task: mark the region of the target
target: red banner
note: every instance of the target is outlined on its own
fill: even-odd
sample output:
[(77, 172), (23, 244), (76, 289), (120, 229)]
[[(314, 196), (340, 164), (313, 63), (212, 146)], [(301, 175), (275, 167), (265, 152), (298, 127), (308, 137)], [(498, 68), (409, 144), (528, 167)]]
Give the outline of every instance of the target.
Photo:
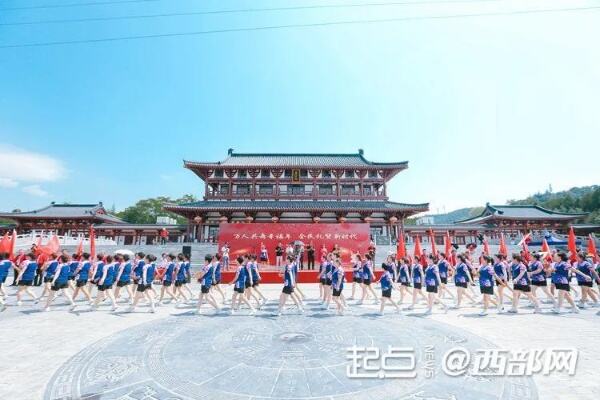
[(329, 253), (337, 243), (340, 249), (343, 262), (348, 263), (352, 252), (359, 251), (362, 255), (368, 251), (370, 240), (370, 226), (366, 223), (341, 223), (337, 224), (299, 223), (221, 223), (219, 233), (219, 250), (227, 242), (230, 248), (230, 258), (232, 262), (240, 255), (249, 254), (260, 255), (261, 243), (267, 247), (269, 261), (270, 265), (275, 265), (275, 248), (280, 242), (284, 250), (288, 244), (298, 241), (304, 243), (305, 251), (304, 260), (307, 261), (306, 248), (311, 242), (315, 249), (315, 262), (318, 266), (321, 255), (321, 249), (324, 244)]

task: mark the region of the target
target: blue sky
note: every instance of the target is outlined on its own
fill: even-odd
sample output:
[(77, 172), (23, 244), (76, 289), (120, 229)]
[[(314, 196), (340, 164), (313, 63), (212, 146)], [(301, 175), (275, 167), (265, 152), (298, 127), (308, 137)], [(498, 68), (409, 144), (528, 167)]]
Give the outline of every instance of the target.
[(139, 199), (161, 195), (202, 194), (203, 184), (193, 173), (182, 168), (182, 159), (221, 161), (230, 146), (241, 152), (354, 152), (363, 147), (367, 158), (376, 161), (410, 160), (410, 167), (390, 183), (390, 199), (403, 202), (430, 202), (434, 212), (527, 196), (552, 185), (555, 190), (599, 183), (600, 117), (599, 106), (600, 80), (600, 9), (462, 18), (413, 19), (404, 21), (293, 28), (53, 46), (1, 48), (6, 45), (279, 25), (502, 12), (569, 7), (600, 7), (600, 1), (520, 0), (473, 1), (380, 6), (323, 8), (29, 25), (5, 25), (17, 22), (235, 9), (366, 3), (346, 0), (244, 1), (157, 0), (134, 3), (8, 10), (12, 8), (77, 3), (72, 0), (0, 0), (0, 49), (0, 210), (37, 208), (51, 201), (86, 202), (101, 201), (120, 210)]

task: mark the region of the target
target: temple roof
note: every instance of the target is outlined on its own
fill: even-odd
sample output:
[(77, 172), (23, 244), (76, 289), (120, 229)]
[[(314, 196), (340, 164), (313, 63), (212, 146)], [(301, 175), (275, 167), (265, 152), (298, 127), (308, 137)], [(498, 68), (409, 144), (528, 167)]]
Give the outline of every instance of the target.
[(206, 167), (210, 168), (219, 167), (231, 167), (235, 168), (258, 167), (267, 167), (328, 168), (369, 168), (392, 169), (405, 169), (409, 166), (407, 161), (385, 163), (368, 161), (364, 158), (364, 154), (362, 150), (357, 153), (344, 154), (326, 153), (234, 153), (231, 148), (227, 156), (223, 161), (215, 162), (196, 162), (184, 160), (184, 166), (191, 169), (195, 167)]
[(49, 205), (43, 208), (31, 211), (21, 212), (0, 213), (0, 218), (4, 218), (17, 221), (28, 219), (94, 219), (112, 223), (124, 223), (124, 221), (112, 215), (108, 214), (102, 203), (94, 204), (57, 204), (53, 202)]
[(478, 223), (483, 223), (493, 219), (514, 220), (538, 220), (569, 221), (586, 216), (588, 213), (566, 213), (549, 210), (536, 205), (491, 205), (488, 203), (482, 213), (478, 216), (460, 221), (456, 221), (456, 223), (465, 223), (469, 224)]
[(173, 212), (184, 211), (297, 211), (352, 211), (391, 212), (410, 212), (414, 213), (423, 212), (428, 210), (428, 203), (418, 204), (412, 204), (398, 203), (386, 201), (286, 201), (281, 200), (277, 201), (201, 201), (177, 205), (173, 204), (168, 204), (164, 206), (165, 209)]

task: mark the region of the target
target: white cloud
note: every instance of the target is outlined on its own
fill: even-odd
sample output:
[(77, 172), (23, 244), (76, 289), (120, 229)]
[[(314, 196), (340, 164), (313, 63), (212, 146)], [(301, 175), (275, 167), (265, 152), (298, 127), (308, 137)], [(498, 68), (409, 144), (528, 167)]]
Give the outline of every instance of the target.
[(0, 143), (0, 159), (2, 163), (0, 167), (0, 182), (11, 182), (13, 188), (19, 182), (49, 182), (61, 179), (66, 175), (66, 169), (61, 161), (49, 155), (32, 152), (8, 145)]
[(10, 178), (6, 178), (0, 177), (0, 187), (7, 188), (13, 188), (18, 186), (19, 184), (18, 182)]
[(24, 192), (33, 195), (33, 196), (44, 197), (48, 196), (48, 192), (42, 189), (39, 185), (35, 184), (23, 187), (22, 190)]

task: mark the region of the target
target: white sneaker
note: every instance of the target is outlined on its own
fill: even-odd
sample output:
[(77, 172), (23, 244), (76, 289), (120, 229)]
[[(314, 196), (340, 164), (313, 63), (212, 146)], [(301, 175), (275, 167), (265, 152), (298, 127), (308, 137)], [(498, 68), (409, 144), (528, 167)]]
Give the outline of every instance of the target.
[(412, 306), (411, 304), (408, 308), (407, 306), (407, 310), (413, 310), (414, 308), (413, 304)]
[(300, 314), (304, 314), (305, 311), (303, 307), (299, 307), (301, 308), (298, 308), (298, 313)]
[(72, 306), (71, 304), (70, 311), (71, 312), (75, 311), (76, 307), (77, 307), (76, 304), (73, 304)]
[(533, 312), (535, 314), (541, 314), (542, 312), (540, 308), (538, 307), (536, 307)]
[(432, 310), (430, 309), (428, 309), (422, 314), (426, 315), (430, 315), (432, 314)]
[(7, 308), (5, 304), (0, 304), (0, 312), (4, 312)]
[(201, 310), (202, 309), (198, 308), (195, 310), (195, 314), (198, 315), (202, 314)]
[(479, 316), (486, 316), (488, 315), (487, 311), (481, 311), (479, 314)]
[(154, 307), (151, 307), (150, 309), (150, 313), (155, 313), (156, 311)]
[(111, 312), (112, 311), (114, 312), (118, 310), (118, 306), (117, 305), (113, 305), (111, 308)]
[(136, 309), (132, 304), (131, 306), (127, 308), (127, 312), (135, 312), (135, 308)]
[(578, 307), (576, 306), (574, 307), (572, 307), (571, 312), (574, 313), (579, 313), (580, 311)]
[(234, 315), (236, 311), (232, 308), (233, 309), (230, 309), (229, 313), (231, 314), (229, 315)]
[(384, 316), (384, 312), (383, 311), (379, 311), (378, 314), (380, 316)]
[(557, 307), (553, 307), (551, 310), (551, 312), (556, 313), (554, 314), (559, 314), (560, 312), (560, 311)]
[(17, 301), (16, 305), (17, 303), (17, 306), (21, 306), (22, 305), (22, 301)]
[(249, 313), (249, 316), (253, 316), (256, 315), (256, 311), (255, 309), (251, 309)]
[(48, 312), (52, 310), (51, 309), (48, 305), (48, 307), (44, 307), (43, 310), (44, 312)]

